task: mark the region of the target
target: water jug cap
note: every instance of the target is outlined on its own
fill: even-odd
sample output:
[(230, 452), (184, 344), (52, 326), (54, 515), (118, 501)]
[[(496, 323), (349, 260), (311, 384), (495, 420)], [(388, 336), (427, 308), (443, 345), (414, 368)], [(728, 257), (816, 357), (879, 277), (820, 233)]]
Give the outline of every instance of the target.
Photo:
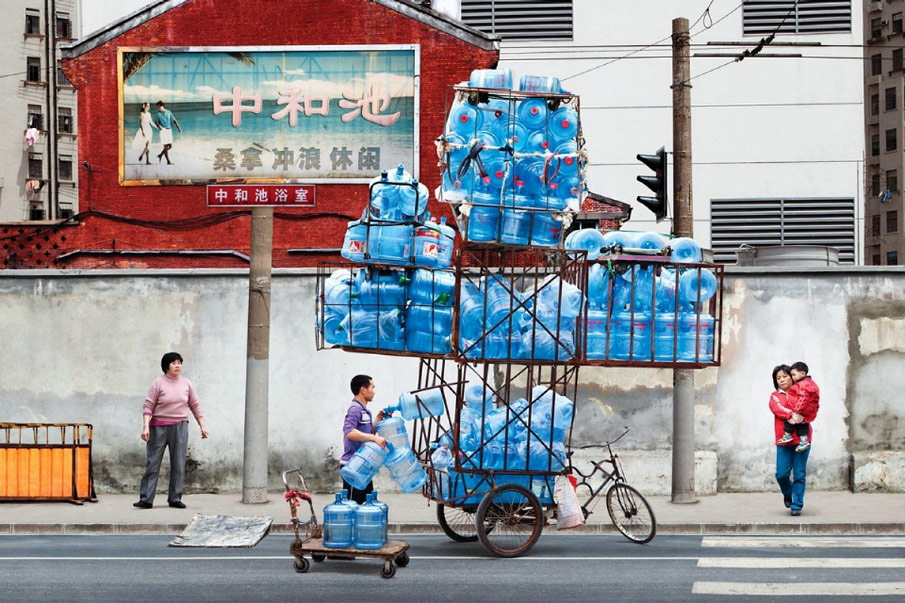
[(347, 500), (349, 497), (349, 491), (345, 489), (343, 489), (339, 495), (340, 496), (342, 500)]
[(532, 106), (530, 109), (530, 113), (533, 115), (537, 115), (539, 113), (539, 109), (535, 106)]
[(416, 185), (418, 184), (418, 180), (416, 179), (412, 179), (411, 182), (411, 184)]
[(397, 175), (402, 175), (404, 172), (405, 171), (404, 164), (399, 164), (396, 171)]
[(342, 501), (342, 493), (336, 493), (335, 496), (335, 502), (337, 503), (341, 503)]
[(387, 170), (383, 170), (381, 173), (381, 180), (385, 181), (388, 180), (388, 172)]
[(445, 225), (447, 221), (447, 217), (443, 216), (442, 218), (441, 216), (441, 222), (439, 222), (443, 225)]

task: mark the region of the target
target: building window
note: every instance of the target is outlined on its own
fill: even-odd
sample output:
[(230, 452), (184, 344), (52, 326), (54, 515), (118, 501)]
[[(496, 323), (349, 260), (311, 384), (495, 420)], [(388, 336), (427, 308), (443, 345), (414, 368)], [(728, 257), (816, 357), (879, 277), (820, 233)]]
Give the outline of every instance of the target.
[(767, 245), (821, 245), (838, 248), (841, 262), (851, 264), (855, 257), (856, 231), (863, 234), (861, 222), (855, 219), (855, 198), (744, 198), (740, 199), (711, 199), (711, 232), (712, 248), (715, 260), (719, 262), (735, 262), (737, 249), (742, 245), (762, 246)]
[(892, 54), (892, 71), (903, 69), (903, 49), (895, 49)]
[[(778, 0), (745, 0), (742, 4), (743, 34), (748, 35), (768, 36), (775, 31), (781, 34), (851, 33), (852, 13), (852, 0), (826, 0), (822, 2)], [(878, 31), (880, 28), (880, 20), (876, 18)], [(872, 37), (878, 37), (873, 35), (873, 20), (872, 24)]]
[(882, 35), (882, 23), (880, 18), (873, 18), (870, 23), (871, 31), (871, 39), (879, 39)]
[(44, 220), (44, 210), (39, 206), (34, 206), (34, 205), (29, 208), (29, 220), (34, 221), (40, 221)]
[(41, 82), (41, 61), (40, 57), (27, 57), (27, 65), (26, 76), (28, 81), (33, 82)]
[(73, 117), (71, 108), (65, 107), (59, 107), (58, 112), (58, 127), (60, 132), (68, 134), (72, 134), (74, 130), (73, 125)]
[(879, 111), (879, 94), (874, 94), (876, 95), (871, 95), (870, 103), (870, 107), (871, 115), (874, 116), (878, 115)]
[(892, 14), (892, 33), (903, 33), (903, 16), (901, 12)]
[(898, 192), (897, 179), (897, 170), (887, 170), (886, 173), (886, 190), (893, 192)]
[(61, 205), (59, 209), (59, 217), (62, 219), (67, 219), (72, 218), (74, 214), (74, 209), (70, 206), (65, 206)]
[(69, 13), (58, 12), (56, 15), (56, 37), (59, 39), (72, 39), (72, 29), (70, 17)]
[(878, 254), (876, 254), (872, 256), (872, 264), (875, 265), (881, 265), (881, 256)]
[(882, 72), (882, 54), (876, 54), (871, 56), (871, 75), (880, 75)]
[(462, 22), (486, 33), (497, 35), (504, 39), (543, 39), (572, 40), (573, 18), (572, 0), (540, 0), (513, 2), (509, 0), (461, 0)]
[(899, 265), (897, 260), (898, 256), (897, 251), (887, 251), (887, 265)]
[(69, 182), (73, 180), (73, 164), (71, 155), (60, 155), (58, 162), (58, 176), (59, 180)]
[(30, 153), (29, 155), (28, 168), (29, 178), (38, 179), (43, 178), (43, 163), (41, 154), (35, 153)]
[(31, 128), (32, 127), (43, 131), (43, 118), (42, 107), (39, 105), (34, 105), (28, 104), (28, 112), (27, 127)]
[(57, 77), (56, 86), (67, 86), (72, 87), (71, 83), (66, 76), (62, 68), (61, 62), (57, 61)]
[(40, 35), (40, 11), (33, 9), (26, 9), (25, 34), (30, 35)]
[(871, 156), (879, 156), (880, 152), (879, 134), (871, 134)]
[(893, 210), (886, 212), (886, 230), (887, 234), (892, 233), (898, 232), (898, 225), (897, 210)]
[(887, 111), (894, 110), (896, 107), (896, 88), (889, 88), (885, 90), (885, 106)]
[(880, 196), (880, 173), (874, 173), (871, 178), (871, 194), (874, 196)]
[(879, 214), (876, 214), (871, 217), (871, 236), (880, 236), (881, 232), (880, 233), (881, 227), (881, 219)]
[(893, 151), (897, 149), (897, 129), (892, 129), (886, 130), (886, 142), (885, 151)]

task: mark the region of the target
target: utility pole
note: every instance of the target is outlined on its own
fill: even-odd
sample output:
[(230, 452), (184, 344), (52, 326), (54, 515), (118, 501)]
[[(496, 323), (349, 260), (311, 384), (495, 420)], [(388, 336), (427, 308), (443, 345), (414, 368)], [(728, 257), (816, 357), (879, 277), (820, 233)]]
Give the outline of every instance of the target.
[[(672, 23), (673, 61), (673, 126), (674, 188), (673, 235), (681, 237), (693, 237), (692, 169), (691, 102), (689, 35), (689, 21), (685, 18), (675, 18)], [(694, 422), (695, 400), (694, 373), (693, 369), (675, 369), (673, 377), (673, 433), (672, 488), (671, 503), (695, 503), (695, 445)]]
[(268, 463), (269, 347), (272, 251), (273, 235), (273, 207), (254, 207), (251, 216), (251, 241), (248, 314), (243, 479), (243, 503), (267, 503)]

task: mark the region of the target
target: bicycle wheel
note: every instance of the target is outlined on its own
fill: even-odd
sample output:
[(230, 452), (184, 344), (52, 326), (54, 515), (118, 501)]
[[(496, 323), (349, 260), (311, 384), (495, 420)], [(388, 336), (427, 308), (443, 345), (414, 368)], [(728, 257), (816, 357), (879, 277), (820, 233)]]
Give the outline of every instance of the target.
[(625, 483), (616, 483), (608, 491), (606, 497), (607, 509), (613, 523), (620, 532), (631, 541), (641, 544), (646, 543), (653, 539), (656, 533), (656, 521), (653, 511), (644, 496), (633, 487)]
[(474, 542), (478, 540), (476, 522), (475, 506), (466, 507), (450, 507), (438, 502), (437, 507), (437, 517), (440, 527), (447, 536), (454, 541), (459, 542)]
[(485, 495), (477, 509), (477, 528), (478, 538), (488, 551), (500, 557), (515, 557), (523, 555), (531, 549), (541, 534), (544, 519), (543, 510), (536, 496), (525, 488), (516, 484), (506, 484), (495, 488)]

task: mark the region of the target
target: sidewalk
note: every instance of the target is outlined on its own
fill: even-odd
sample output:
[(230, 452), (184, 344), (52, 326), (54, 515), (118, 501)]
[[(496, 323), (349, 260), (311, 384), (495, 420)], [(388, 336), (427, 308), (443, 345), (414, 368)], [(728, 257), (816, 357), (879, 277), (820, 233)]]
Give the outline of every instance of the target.
[[(792, 517), (784, 507), (780, 493), (727, 493), (701, 497), (697, 504), (679, 505), (670, 503), (668, 497), (649, 497), (661, 534), (831, 534), (835, 535), (882, 534), (905, 534), (905, 494), (854, 494), (843, 491), (818, 492), (807, 493), (805, 509), (800, 517)], [(159, 496), (154, 508), (146, 510), (133, 508), (137, 495), (100, 495), (97, 502), (78, 506), (63, 502), (0, 503), (0, 534), (179, 534), (196, 513), (273, 517), (272, 532), (291, 533), (288, 504), (284, 502), (282, 492), (271, 492), (267, 503), (251, 505), (241, 503), (241, 493), (185, 495), (186, 510), (167, 507), (165, 495)], [(390, 507), (390, 530), (395, 533), (441, 533), (436, 517), (436, 505), (418, 494), (388, 494), (379, 495)], [(614, 529), (606, 512), (605, 500), (601, 499), (585, 527), (567, 532), (613, 533)], [(332, 500), (331, 494), (314, 495), (316, 512), (321, 520), (323, 507)], [(299, 517), (307, 520), (308, 510), (302, 509)], [(553, 534), (556, 528), (550, 527), (546, 531)]]

